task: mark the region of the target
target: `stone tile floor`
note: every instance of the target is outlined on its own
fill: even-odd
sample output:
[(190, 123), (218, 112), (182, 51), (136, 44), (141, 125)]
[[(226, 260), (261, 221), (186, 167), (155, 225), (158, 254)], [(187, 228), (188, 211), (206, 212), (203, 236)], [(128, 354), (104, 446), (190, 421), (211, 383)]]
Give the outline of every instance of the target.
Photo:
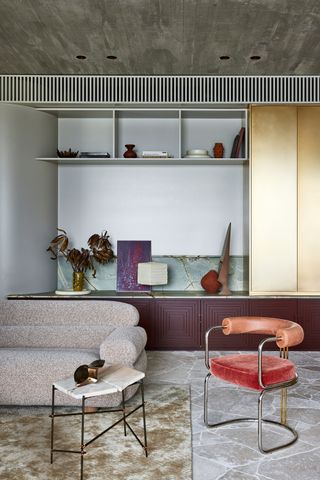
[[(190, 384), (191, 395), (192, 439), (193, 457), (193, 480), (320, 480), (320, 352), (290, 352), (290, 359), (296, 363), (299, 376), (299, 383), (288, 390), (288, 423), (298, 430), (299, 440), (292, 446), (274, 453), (266, 455), (260, 453), (257, 446), (256, 424), (252, 423), (221, 427), (217, 429), (207, 429), (203, 423), (203, 383), (206, 372), (203, 352), (171, 352), (149, 351), (148, 358), (147, 382), (158, 383)], [(209, 390), (209, 421), (213, 422), (241, 416), (257, 416), (257, 392), (238, 388), (216, 379), (211, 379)], [(278, 420), (280, 408), (280, 394), (265, 395), (264, 410), (266, 418)], [(267, 446), (286, 439), (278, 427), (266, 426), (264, 432)], [(220, 352), (224, 355), (228, 352)]]

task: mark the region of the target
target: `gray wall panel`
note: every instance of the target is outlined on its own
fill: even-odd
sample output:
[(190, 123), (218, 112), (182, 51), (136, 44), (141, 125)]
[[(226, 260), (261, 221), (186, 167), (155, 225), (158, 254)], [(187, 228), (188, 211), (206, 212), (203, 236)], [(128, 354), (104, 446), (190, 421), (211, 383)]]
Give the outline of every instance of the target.
[(0, 243), (0, 298), (11, 292), (31, 292), (51, 290), (56, 287), (56, 263), (50, 260), (46, 249), (48, 242), (56, 232), (57, 220), (57, 166), (35, 161), (36, 157), (47, 155), (54, 155), (57, 144), (57, 119), (49, 114), (37, 111), (31, 108), (14, 105), (0, 105), (0, 185), (1, 189), (0, 220), (1, 224)]

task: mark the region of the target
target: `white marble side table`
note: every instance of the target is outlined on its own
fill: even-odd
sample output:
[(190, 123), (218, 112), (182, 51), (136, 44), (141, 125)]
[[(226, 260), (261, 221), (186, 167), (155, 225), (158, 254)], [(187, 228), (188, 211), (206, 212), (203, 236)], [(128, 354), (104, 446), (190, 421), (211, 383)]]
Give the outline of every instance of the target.
[[(80, 454), (80, 480), (83, 480), (84, 464), (84, 456), (87, 452), (86, 447), (117, 425), (123, 421), (124, 433), (126, 437), (128, 428), (145, 451), (146, 458), (148, 456), (144, 393), (143, 379), (145, 374), (132, 368), (119, 365), (114, 365), (103, 369), (100, 375), (97, 383), (88, 384), (80, 387), (76, 386), (74, 379), (71, 377), (57, 381), (52, 386), (52, 399), (51, 426), (51, 463), (53, 463), (53, 452), (76, 453)], [(80, 450), (70, 450), (54, 448), (54, 421), (56, 417), (74, 416), (75, 415), (81, 415), (81, 437)], [(85, 442), (85, 416), (89, 414), (104, 413), (110, 412), (121, 412), (122, 414), (120, 419), (94, 437)], [(111, 394), (111, 393), (122, 392), (122, 398), (121, 406), (112, 408), (100, 409), (95, 412), (85, 412), (85, 402), (89, 398)], [(75, 412), (55, 414), (55, 392), (56, 390), (82, 401), (82, 405), (81, 412)], [(125, 399), (125, 392), (126, 388), (135, 384), (140, 384), (141, 398), (141, 403), (133, 408), (129, 411), (126, 410)], [(144, 436), (144, 442), (141, 441), (127, 421), (128, 417), (141, 408), (142, 408)]]

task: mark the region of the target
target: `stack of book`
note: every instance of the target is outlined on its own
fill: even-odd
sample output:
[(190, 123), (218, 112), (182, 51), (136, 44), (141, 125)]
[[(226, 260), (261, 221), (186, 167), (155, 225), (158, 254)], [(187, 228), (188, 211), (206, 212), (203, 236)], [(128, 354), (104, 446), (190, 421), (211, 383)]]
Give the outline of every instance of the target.
[(110, 154), (107, 152), (80, 152), (80, 158), (110, 158)]
[(169, 156), (168, 152), (164, 151), (152, 150), (142, 151), (142, 158), (169, 158)]
[(231, 154), (231, 158), (239, 158), (241, 155), (241, 151), (244, 144), (245, 136), (245, 129), (243, 126), (240, 130), (238, 136), (237, 134), (234, 140)]

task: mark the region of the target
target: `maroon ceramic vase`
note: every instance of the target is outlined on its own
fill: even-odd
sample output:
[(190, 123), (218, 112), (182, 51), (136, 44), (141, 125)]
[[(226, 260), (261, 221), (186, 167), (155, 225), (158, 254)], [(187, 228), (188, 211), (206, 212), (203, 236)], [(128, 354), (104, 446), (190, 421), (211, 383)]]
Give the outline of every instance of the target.
[(202, 288), (208, 293), (217, 293), (221, 287), (222, 285), (218, 280), (218, 274), (215, 270), (211, 270), (205, 274), (202, 278), (200, 283), (201, 283)]
[(127, 144), (124, 146), (128, 149), (124, 152), (123, 156), (126, 158), (137, 158), (137, 153), (133, 150), (135, 146), (134, 144)]

